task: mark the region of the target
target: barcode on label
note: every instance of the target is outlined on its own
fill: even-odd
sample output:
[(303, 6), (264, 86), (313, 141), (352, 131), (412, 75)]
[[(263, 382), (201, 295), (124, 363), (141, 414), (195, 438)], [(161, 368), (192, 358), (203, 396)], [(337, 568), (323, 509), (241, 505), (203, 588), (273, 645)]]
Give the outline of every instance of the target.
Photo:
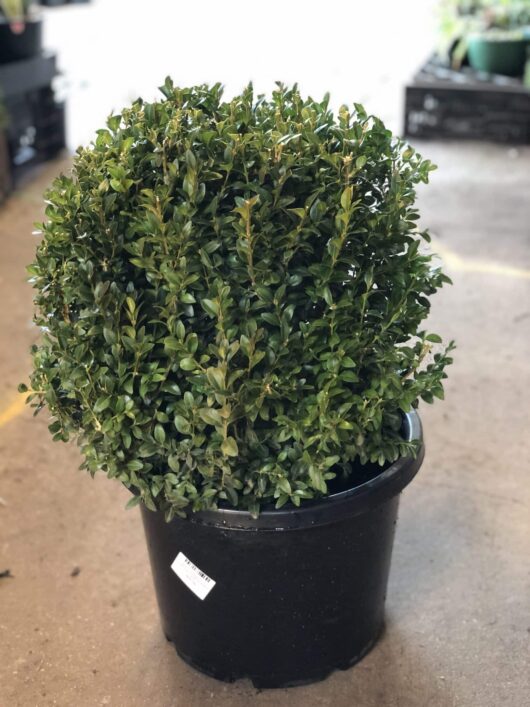
[(215, 585), (216, 582), (187, 558), (182, 552), (179, 552), (171, 566), (172, 570), (191, 591), (203, 601)]

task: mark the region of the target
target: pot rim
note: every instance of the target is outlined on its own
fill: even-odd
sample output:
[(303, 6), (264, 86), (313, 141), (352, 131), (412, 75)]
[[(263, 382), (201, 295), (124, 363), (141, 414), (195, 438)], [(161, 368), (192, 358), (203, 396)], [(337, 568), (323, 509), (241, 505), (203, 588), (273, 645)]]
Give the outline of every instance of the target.
[(0, 15), (0, 25), (9, 26), (15, 22), (23, 22), (24, 25), (35, 25), (43, 23), (43, 19), (41, 13), (36, 13), (30, 17), (26, 17), (19, 20), (8, 20), (4, 15)]
[[(287, 504), (280, 509), (263, 509), (257, 518), (252, 517), (249, 511), (235, 508), (219, 508), (188, 513), (185, 520), (197, 524), (234, 530), (253, 531), (274, 531), (293, 530), (330, 524), (369, 511), (398, 495), (414, 477), (422, 464), (425, 450), (423, 440), (421, 420), (416, 410), (403, 414), (404, 437), (407, 441), (420, 440), (420, 447), (416, 457), (401, 457), (372, 479), (347, 489), (313, 501), (306, 501), (299, 507)], [(177, 517), (172, 522), (183, 521)]]
[(509, 36), (508, 34), (482, 33), (478, 32), (469, 34), (467, 40), (469, 44), (475, 44), (480, 43), (498, 45), (506, 44), (517, 45), (525, 44), (529, 41), (525, 36), (522, 30), (515, 35)]

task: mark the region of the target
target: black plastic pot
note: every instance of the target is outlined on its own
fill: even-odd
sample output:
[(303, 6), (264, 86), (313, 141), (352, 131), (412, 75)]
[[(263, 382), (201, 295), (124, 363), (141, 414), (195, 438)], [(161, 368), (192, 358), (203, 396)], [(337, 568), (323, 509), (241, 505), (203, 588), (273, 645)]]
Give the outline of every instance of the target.
[(13, 32), (9, 23), (2, 17), (0, 17), (0, 63), (6, 63), (26, 59), (36, 55), (41, 51), (42, 43), (42, 19), (35, 19), (26, 21), (23, 31), (19, 33)]
[[(215, 678), (227, 681), (247, 677), (258, 687), (283, 687), (321, 680), (335, 669), (346, 669), (361, 659), (375, 644), (383, 629), (385, 597), (400, 493), (418, 471), (423, 458), (423, 445), (417, 459), (403, 458), (359, 485), (297, 508), (284, 506), (281, 510), (264, 510), (256, 520), (246, 512), (230, 509), (202, 512), (166, 523), (162, 513), (141, 509), (164, 632), (185, 662)], [(422, 439), (421, 424), (416, 412), (405, 415), (404, 423), (407, 439)]]

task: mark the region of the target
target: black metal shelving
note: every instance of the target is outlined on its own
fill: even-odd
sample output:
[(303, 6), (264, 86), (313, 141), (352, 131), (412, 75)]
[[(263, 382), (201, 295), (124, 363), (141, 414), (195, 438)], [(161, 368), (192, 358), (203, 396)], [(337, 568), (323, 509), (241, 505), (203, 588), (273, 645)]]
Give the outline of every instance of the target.
[(22, 174), (35, 165), (56, 156), (65, 146), (65, 107), (63, 103), (56, 100), (53, 82), (58, 73), (55, 54), (44, 52), (29, 59), (0, 65), (0, 91), (8, 116), (8, 122), (6, 133), (13, 180), (15, 184)]

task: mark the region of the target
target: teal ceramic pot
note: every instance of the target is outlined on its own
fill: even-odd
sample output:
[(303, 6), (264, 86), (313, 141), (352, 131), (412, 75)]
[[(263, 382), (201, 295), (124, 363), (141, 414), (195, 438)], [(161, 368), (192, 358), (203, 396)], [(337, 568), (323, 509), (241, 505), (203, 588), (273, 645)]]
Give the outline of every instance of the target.
[(470, 64), (474, 69), (490, 73), (511, 76), (522, 76), (526, 60), (528, 40), (522, 36), (516, 39), (498, 39), (483, 35), (475, 35), (468, 38), (468, 59)]

